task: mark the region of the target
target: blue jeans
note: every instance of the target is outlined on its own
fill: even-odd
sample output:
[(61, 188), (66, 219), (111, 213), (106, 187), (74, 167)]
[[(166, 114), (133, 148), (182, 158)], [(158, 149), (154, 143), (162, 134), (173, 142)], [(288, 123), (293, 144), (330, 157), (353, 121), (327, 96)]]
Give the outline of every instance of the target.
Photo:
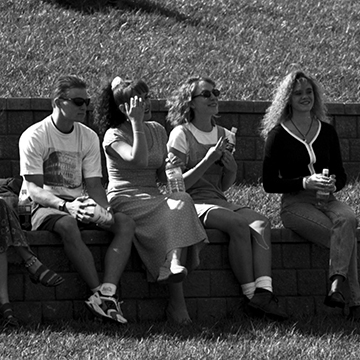
[(348, 280), (350, 295), (350, 306), (356, 306), (360, 305), (360, 288), (358, 280), (357, 255), (357, 241), (356, 237), (357, 221), (354, 213), (350, 207), (346, 204), (337, 200), (334, 195), (330, 195), (329, 201), (325, 209), (321, 210), (315, 207), (315, 192), (305, 190), (296, 193), (284, 194), (282, 198), (281, 217), (284, 227), (292, 230), (307, 240), (330, 249), (329, 274), (330, 279), (335, 275), (341, 275)]

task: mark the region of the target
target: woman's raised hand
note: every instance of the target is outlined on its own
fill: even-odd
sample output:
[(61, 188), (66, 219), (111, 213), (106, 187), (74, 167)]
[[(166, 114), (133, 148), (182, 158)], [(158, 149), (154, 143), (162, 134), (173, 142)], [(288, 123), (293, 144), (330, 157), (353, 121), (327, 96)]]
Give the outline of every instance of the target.
[(130, 98), (130, 104), (126, 103), (125, 104), (125, 108), (126, 114), (130, 121), (135, 122), (143, 122), (144, 115), (145, 105), (142, 98), (136, 95), (135, 96)]

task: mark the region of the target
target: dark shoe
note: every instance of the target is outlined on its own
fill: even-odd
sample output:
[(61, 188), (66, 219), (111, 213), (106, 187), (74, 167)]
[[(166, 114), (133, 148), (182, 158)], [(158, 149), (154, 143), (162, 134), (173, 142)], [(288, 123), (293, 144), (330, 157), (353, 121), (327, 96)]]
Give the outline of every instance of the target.
[(8, 328), (15, 328), (20, 326), (19, 322), (16, 317), (15, 317), (12, 309), (10, 304), (8, 303), (6, 303), (1, 306), (0, 307), (0, 312), (2, 315), (4, 320), (3, 327)]
[(360, 321), (360, 306), (351, 306), (349, 309), (348, 321), (349, 320), (356, 321)]
[(248, 304), (249, 308), (256, 311), (272, 320), (281, 321), (288, 319), (288, 315), (279, 307), (278, 300), (275, 295), (271, 292), (267, 290), (263, 289), (256, 289), (253, 297)]
[(330, 292), (326, 297), (324, 301), (324, 304), (327, 306), (334, 308), (339, 308), (343, 309), (345, 306), (345, 299), (343, 295), (340, 291), (333, 291), (335, 292)]

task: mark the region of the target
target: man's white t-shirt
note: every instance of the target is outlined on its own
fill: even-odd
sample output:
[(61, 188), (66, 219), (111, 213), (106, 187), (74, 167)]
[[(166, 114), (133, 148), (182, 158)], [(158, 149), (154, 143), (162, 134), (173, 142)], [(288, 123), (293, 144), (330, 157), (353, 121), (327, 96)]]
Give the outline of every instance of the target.
[(74, 122), (74, 127), (71, 133), (65, 134), (58, 130), (52, 121), (51, 116), (29, 127), (21, 136), (19, 141), (20, 161), (20, 173), (22, 176), (27, 175), (44, 175), (44, 189), (45, 189), (62, 198), (71, 200), (82, 195), (83, 195), (83, 181), (85, 178), (98, 177), (102, 177), (99, 138), (95, 132), (83, 124), (78, 122)]

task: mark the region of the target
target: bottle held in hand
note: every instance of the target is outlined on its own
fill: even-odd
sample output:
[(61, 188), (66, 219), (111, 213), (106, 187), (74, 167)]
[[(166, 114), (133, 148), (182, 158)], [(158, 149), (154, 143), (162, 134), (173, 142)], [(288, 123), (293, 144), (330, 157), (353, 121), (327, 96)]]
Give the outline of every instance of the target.
[(171, 159), (167, 159), (167, 162), (165, 167), (165, 171), (167, 179), (167, 190), (169, 194), (179, 192), (184, 192), (185, 190), (185, 185), (181, 168), (181, 166), (172, 162)]
[[(230, 131), (230, 133), (226, 139), (227, 141), (225, 148), (228, 151), (232, 154), (235, 152), (236, 140), (236, 135), (237, 129), (236, 127), (232, 127)], [(221, 159), (214, 163), (221, 165), (219, 166), (223, 166)]]
[(89, 201), (89, 206), (87, 209), (90, 213), (91, 211), (93, 215), (91, 218), (91, 222), (93, 222), (102, 227), (109, 228), (114, 222), (113, 214), (112, 213), (101, 206), (97, 204), (94, 207), (93, 202), (93, 200), (89, 198), (88, 203)]
[[(325, 190), (317, 190), (316, 195), (316, 207), (319, 209), (325, 209), (327, 205), (330, 193), (329, 191)], [(323, 169), (322, 174), (324, 176), (329, 177), (329, 169)]]
[(19, 193), (18, 208), (18, 212), (20, 224), (23, 230), (30, 230), (31, 228), (31, 219), (32, 205), (32, 201), (30, 197), (28, 196), (27, 189), (22, 188), (20, 194)]

